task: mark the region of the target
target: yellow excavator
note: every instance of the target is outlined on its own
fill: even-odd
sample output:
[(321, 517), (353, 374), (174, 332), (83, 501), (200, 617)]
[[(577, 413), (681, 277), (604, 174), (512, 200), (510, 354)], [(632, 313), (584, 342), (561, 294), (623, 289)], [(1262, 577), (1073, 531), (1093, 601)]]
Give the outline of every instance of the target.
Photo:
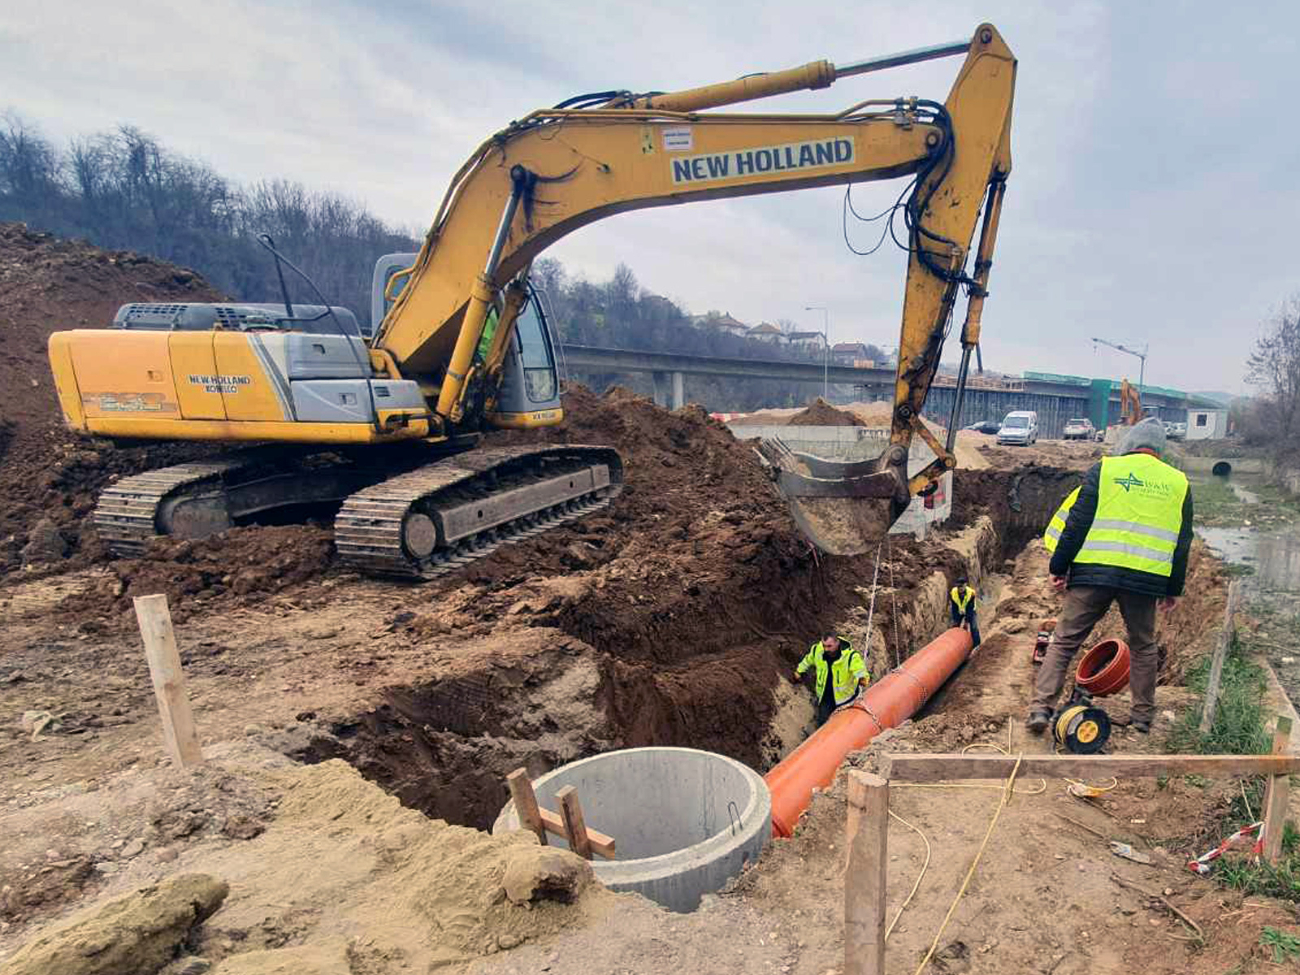
[[(50, 336), (49, 355), (64, 418), (73, 429), (113, 438), (221, 442), (250, 445), (231, 454), (127, 477), (105, 490), (94, 513), (98, 531), (120, 555), (138, 554), (155, 535), (199, 537), (272, 512), (283, 519), (308, 505), (335, 504), (335, 544), (342, 559), (366, 572), (426, 579), (610, 502), (622, 485), (622, 460), (610, 447), (569, 445), (487, 448), (478, 445), (484, 429), (549, 427), (563, 420), (552, 339), (528, 272), (544, 248), (579, 227), (621, 211), (910, 176), (894, 210), (903, 216), (909, 258), (889, 447), (871, 463), (835, 464), (769, 444), (762, 449), (802, 528), (828, 552), (859, 552), (879, 540), (910, 499), (954, 466), (952, 422), (942, 444), (919, 421), (961, 288), (968, 292), (956, 410), (976, 344), (1007, 177), (1016, 60), (995, 28), (985, 23), (969, 39), (837, 67), (827, 61), (674, 93), (599, 92), (533, 112), (486, 140), (456, 174), (417, 256), (381, 259), (374, 275), (381, 322), (367, 339), (347, 309), (291, 302), (283, 269), (302, 274), (266, 240), (281, 276), (283, 304), (132, 304), (121, 307), (111, 328), (64, 331)], [(847, 77), (947, 56), (965, 57), (945, 102), (909, 97), (860, 101), (835, 114), (745, 114), (715, 111), (736, 103), (828, 86)], [(937, 459), (909, 478), (907, 463), (913, 436), (922, 437)], [(969, 250), (981, 209), (984, 222), (971, 268)]]

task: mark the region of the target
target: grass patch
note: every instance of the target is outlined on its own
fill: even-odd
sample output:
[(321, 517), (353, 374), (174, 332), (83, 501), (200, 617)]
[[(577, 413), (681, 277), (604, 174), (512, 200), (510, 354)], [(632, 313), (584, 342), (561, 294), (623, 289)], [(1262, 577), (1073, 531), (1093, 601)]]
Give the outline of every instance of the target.
[(1258, 944), (1271, 951), (1272, 963), (1280, 965), (1292, 959), (1300, 959), (1300, 938), (1270, 926), (1264, 926)]
[[(1170, 750), (1182, 753), (1219, 754), (1266, 754), (1272, 750), (1272, 737), (1265, 724), (1270, 716), (1263, 704), (1268, 682), (1264, 670), (1250, 659), (1249, 649), (1237, 634), (1233, 639), (1224, 661), (1218, 706), (1209, 733), (1202, 735), (1199, 729), (1211, 660), (1208, 656), (1197, 662), (1188, 673), (1188, 687), (1201, 696), (1201, 703), (1184, 710), (1170, 736)], [(1300, 903), (1300, 834), (1289, 821), (1284, 828), (1282, 854), (1276, 867), (1262, 862), (1257, 864), (1238, 856), (1224, 856), (1214, 864), (1213, 875), (1217, 882), (1251, 896), (1267, 896)], [(1257, 777), (1244, 781), (1241, 795), (1234, 797), (1217, 830), (1221, 836), (1228, 836), (1245, 824), (1256, 822), (1263, 817), (1264, 779)], [(1269, 947), (1285, 953), (1290, 947), (1270, 942)]]
[[(1266, 713), (1262, 702), (1267, 685), (1264, 670), (1247, 658), (1245, 648), (1235, 636), (1224, 661), (1218, 706), (1209, 733), (1202, 735), (1199, 729), (1202, 707), (1196, 706), (1184, 711), (1170, 735), (1170, 748), (1179, 753), (1222, 754), (1261, 754), (1271, 751), (1271, 737), (1266, 728)], [(1198, 661), (1188, 673), (1187, 682), (1190, 689), (1204, 697), (1211, 659), (1208, 655)]]

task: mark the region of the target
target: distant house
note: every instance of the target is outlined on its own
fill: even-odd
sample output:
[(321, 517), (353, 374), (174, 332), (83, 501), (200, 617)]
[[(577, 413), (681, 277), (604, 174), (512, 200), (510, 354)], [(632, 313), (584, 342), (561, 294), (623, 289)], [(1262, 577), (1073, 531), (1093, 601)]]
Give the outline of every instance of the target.
[(708, 326), (732, 335), (743, 336), (749, 332), (749, 326), (733, 317), (729, 313), (709, 318)]
[(857, 342), (844, 342), (834, 344), (831, 350), (833, 361), (840, 365), (853, 366), (857, 361), (869, 360), (868, 350), (865, 343)]
[(747, 337), (775, 344), (783, 344), (787, 339), (779, 327), (770, 323), (764, 322), (749, 329)]
[(825, 348), (825, 340), (822, 332), (816, 331), (796, 331), (789, 333), (787, 337), (791, 345), (810, 349), (821, 350)]
[(678, 311), (677, 305), (670, 299), (665, 296), (653, 294), (643, 296), (643, 302), (653, 311), (660, 314), (669, 315)]

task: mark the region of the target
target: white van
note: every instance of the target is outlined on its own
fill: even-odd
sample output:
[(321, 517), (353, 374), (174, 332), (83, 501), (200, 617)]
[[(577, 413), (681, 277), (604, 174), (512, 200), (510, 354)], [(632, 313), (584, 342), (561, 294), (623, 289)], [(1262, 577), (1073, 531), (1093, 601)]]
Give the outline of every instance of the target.
[(1038, 435), (1038, 423), (1036, 411), (1014, 411), (1007, 414), (997, 435), (997, 444), (1012, 444), (1028, 446), (1036, 442)]

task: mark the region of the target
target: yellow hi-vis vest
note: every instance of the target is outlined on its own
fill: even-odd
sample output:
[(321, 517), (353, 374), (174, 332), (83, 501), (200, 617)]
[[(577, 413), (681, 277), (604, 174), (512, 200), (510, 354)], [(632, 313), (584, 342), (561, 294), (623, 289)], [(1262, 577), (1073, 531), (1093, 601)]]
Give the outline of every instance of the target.
[(964, 615), (968, 605), (973, 603), (972, 609), (978, 609), (978, 605), (976, 595), (976, 591), (968, 585), (962, 591), (957, 587), (953, 587), (950, 592), (950, 597), (953, 603), (957, 605), (958, 612)]
[(797, 667), (796, 674), (801, 675), (810, 667), (815, 666), (816, 688), (816, 698), (820, 701), (825, 688), (828, 672), (833, 675), (833, 686), (835, 702), (837, 706), (848, 702), (855, 695), (860, 678), (870, 681), (870, 672), (866, 669), (862, 654), (845, 641), (841, 640), (841, 652), (838, 659), (829, 664), (823, 657), (824, 647), (821, 641), (813, 645)]
[(1167, 578), (1171, 575), (1174, 555), (1182, 523), (1182, 511), (1188, 488), (1187, 478), (1181, 472), (1152, 456), (1139, 453), (1104, 459), (1101, 463), (1098, 503), (1093, 522), (1075, 559), (1075, 564), (1096, 564), (1142, 571)]
[(1052, 518), (1044, 534), (1044, 542), (1046, 549), (1049, 553), (1054, 553), (1061, 535), (1064, 530), (1069, 513), (1079, 496), (1080, 488), (1075, 488), (1065, 499)]

